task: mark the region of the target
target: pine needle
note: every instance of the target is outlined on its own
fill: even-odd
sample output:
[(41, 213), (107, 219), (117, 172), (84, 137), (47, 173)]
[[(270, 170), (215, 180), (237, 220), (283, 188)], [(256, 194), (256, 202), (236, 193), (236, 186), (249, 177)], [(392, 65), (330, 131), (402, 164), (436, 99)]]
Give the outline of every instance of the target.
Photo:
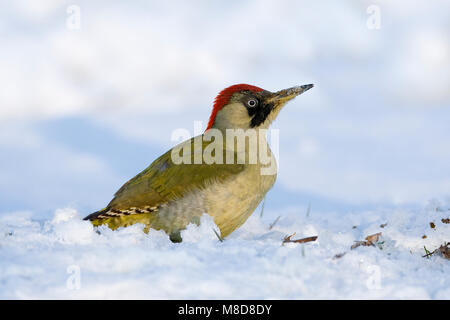
[(224, 240), (214, 228), (212, 228), (212, 229), (220, 242), (223, 242)]
[(279, 216), (274, 220), (275, 221), (271, 223), (273, 224), (270, 224), (269, 229), (270, 231), (272, 229), (279, 220), (281, 216)]
[(266, 197), (264, 197), (263, 200), (260, 214), (260, 218), (264, 217), (263, 216), (265, 204), (265, 201)]
[(310, 214), (311, 210), (311, 202), (309, 202), (308, 205), (306, 213), (306, 217), (308, 218)]
[(436, 251), (435, 249), (433, 252), (430, 252), (424, 245), (424, 249), (426, 254), (423, 256), (421, 257), (426, 257), (428, 258), (433, 255)]

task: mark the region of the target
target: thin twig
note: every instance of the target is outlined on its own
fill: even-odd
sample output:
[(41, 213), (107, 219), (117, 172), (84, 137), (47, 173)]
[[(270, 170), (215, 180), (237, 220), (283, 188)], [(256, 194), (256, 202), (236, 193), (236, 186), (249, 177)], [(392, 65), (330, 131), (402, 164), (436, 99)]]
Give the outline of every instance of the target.
[(224, 239), (222, 238), (214, 228), (212, 228), (215, 234), (221, 243), (222, 242), (223, 242)]
[(444, 258), (449, 259), (450, 259), (450, 246), (449, 248), (450, 243), (445, 243), (436, 249), (431, 252), (424, 246), (424, 249), (426, 254), (421, 257), (426, 257), (428, 258), (433, 255), (437, 253), (440, 253)]
[(290, 243), (302, 243), (313, 242), (313, 241), (317, 240), (318, 236), (307, 237), (305, 238), (293, 240), (290, 238), (292, 237), (297, 233), (293, 233), (292, 235), (287, 236), (283, 239), (283, 243), (281, 244)]
[(430, 252), (424, 245), (424, 249), (426, 254), (423, 256), (421, 257), (427, 257), (427, 258), (431, 256), (435, 253), (437, 249), (432, 252)]
[(271, 230), (279, 220), (281, 216), (278, 216), (272, 223), (271, 225), (270, 223), (269, 230)]
[(306, 217), (308, 218), (310, 214), (311, 210), (311, 202), (309, 202), (308, 205), (306, 213)]
[(263, 217), (265, 202), (265, 198), (267, 197), (264, 197), (263, 200), (261, 210), (260, 215), (261, 219)]

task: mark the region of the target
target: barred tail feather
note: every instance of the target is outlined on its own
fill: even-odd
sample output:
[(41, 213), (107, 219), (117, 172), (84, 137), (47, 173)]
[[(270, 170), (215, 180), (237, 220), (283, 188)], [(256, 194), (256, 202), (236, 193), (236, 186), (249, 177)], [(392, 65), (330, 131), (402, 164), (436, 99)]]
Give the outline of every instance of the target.
[(92, 221), (101, 217), (101, 215), (105, 214), (110, 210), (107, 208), (105, 208), (103, 209), (90, 214), (84, 218), (83, 219), (83, 220), (87, 220)]
[(87, 216), (82, 220), (89, 220), (91, 221), (99, 219), (107, 219), (109, 218), (125, 216), (141, 214), (146, 214), (156, 212), (162, 206), (147, 206), (143, 208), (132, 207), (128, 209), (117, 209), (109, 207), (102, 209)]

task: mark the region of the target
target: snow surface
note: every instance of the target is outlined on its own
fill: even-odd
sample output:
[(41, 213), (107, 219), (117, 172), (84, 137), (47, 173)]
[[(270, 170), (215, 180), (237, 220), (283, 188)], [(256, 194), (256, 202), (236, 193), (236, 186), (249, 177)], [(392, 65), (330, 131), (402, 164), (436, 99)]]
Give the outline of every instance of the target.
[[(425, 247), (431, 251), (450, 239), (449, 225), (440, 222), (449, 216), (450, 199), (424, 205), (429, 198), (450, 196), (450, 132), (448, 122), (450, 115), (450, 55), (449, 0), (377, 0), (381, 15), (381, 29), (367, 28), (368, 8), (374, 1), (297, 0), (221, 1), (154, 1), (78, 0), (81, 22), (80, 30), (67, 28), (70, 0), (0, 1), (0, 33), (3, 37), (0, 58), (0, 154), (4, 155), (0, 162), (0, 298), (433, 298), (450, 298), (449, 261), (439, 256), (424, 259)], [(100, 228), (98, 233), (81, 217), (104, 206), (119, 187), (176, 143), (170, 139), (175, 129), (186, 129), (194, 135), (194, 122), (201, 119), (205, 127), (214, 97), (225, 86), (243, 82), (274, 90), (313, 82), (316, 87), (289, 104), (271, 128), (280, 129), (279, 175), (261, 219), (258, 212), (240, 229), (223, 242), (218, 242), (208, 218), (200, 228), (193, 226), (184, 233), (185, 242), (173, 245), (162, 232), (143, 233), (140, 225), (117, 231)], [(355, 242), (380, 231), (384, 234), (376, 247), (349, 248)], [(318, 234), (316, 243), (281, 245), (283, 237), (296, 232), (294, 239)], [(282, 217), (271, 231), (267, 228), (278, 216)], [(310, 215), (303, 205), (309, 201), (313, 204)]]
[[(143, 233), (143, 225), (136, 225), (114, 231), (102, 226), (97, 231), (89, 222), (80, 220), (83, 214), (69, 208), (56, 210), (52, 219), (37, 221), (29, 211), (0, 214), (0, 299), (68, 298), (107, 299), (117, 298), (186, 299), (361, 299), (381, 298), (388, 299), (450, 299), (450, 261), (439, 255), (424, 258), (424, 245), (430, 252), (449, 240), (450, 224), (444, 224), (441, 219), (450, 217), (450, 206), (433, 199), (425, 208), (409, 209), (381, 209), (364, 212), (350, 212), (345, 214), (310, 212), (304, 208), (288, 208), (274, 212), (267, 212), (261, 217), (258, 211), (239, 229), (221, 243), (212, 229), (217, 228), (209, 216), (204, 215), (200, 226), (190, 225), (182, 234), (184, 241), (180, 244), (171, 243), (163, 232), (152, 230), (147, 234)], [(363, 246), (350, 250), (353, 243), (377, 232), (383, 233), (375, 246)], [(317, 235), (318, 241), (302, 244), (290, 243), (282, 245), (284, 237), (295, 232), (294, 239)], [(281, 216), (270, 231), (268, 226)], [(430, 228), (430, 222), (434, 222), (435, 228)]]
[[(279, 174), (272, 195), (273, 202), (301, 205), (311, 200), (317, 209), (335, 211), (339, 205), (346, 210), (353, 206), (422, 205), (430, 198), (450, 195), (450, 133), (448, 122), (450, 118), (450, 0), (395, 0), (335, 1), (282, 0), (212, 1), (135, 1), (105, 0), (15, 0), (0, 2), (0, 33), (2, 37), (0, 59), (0, 154), (5, 155), (0, 162), (0, 212), (30, 210), (35, 215), (71, 205), (84, 213), (102, 208), (121, 185), (148, 166), (153, 160), (177, 144), (171, 138), (175, 129), (186, 129), (194, 136), (194, 121), (201, 121), (206, 128), (214, 97), (225, 87), (237, 83), (249, 83), (272, 91), (312, 82), (316, 87), (288, 104), (271, 127), (279, 130)], [(79, 30), (67, 29), (68, 7), (75, 4), (80, 7), (81, 25)], [(367, 29), (368, 8), (374, 4), (380, 6), (381, 29)]]

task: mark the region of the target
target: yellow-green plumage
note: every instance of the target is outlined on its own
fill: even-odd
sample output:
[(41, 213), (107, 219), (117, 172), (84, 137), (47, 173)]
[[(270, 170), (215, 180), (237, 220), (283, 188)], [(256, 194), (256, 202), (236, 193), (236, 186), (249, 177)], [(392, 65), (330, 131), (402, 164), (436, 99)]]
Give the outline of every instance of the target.
[[(96, 226), (107, 224), (110, 228), (115, 229), (137, 223), (144, 223), (147, 230), (151, 228), (165, 231), (173, 241), (181, 241), (180, 232), (190, 223), (199, 223), (201, 216), (206, 213), (212, 216), (223, 237), (227, 236), (244, 223), (256, 208), (267, 192), (274, 184), (276, 177), (276, 161), (266, 141), (265, 134), (257, 134), (258, 151), (262, 145), (267, 152), (265, 159), (270, 158), (269, 162), (261, 161), (259, 150), (256, 163), (248, 160), (251, 148), (246, 145), (244, 150), (239, 150), (239, 155), (245, 158), (244, 163), (238, 162), (238, 153), (234, 141), (230, 147), (225, 143), (229, 129), (247, 130), (252, 129), (267, 129), (286, 102), (312, 87), (308, 85), (290, 88), (273, 93), (254, 86), (240, 84), (224, 89), (216, 98), (208, 127), (219, 130), (223, 135), (223, 145), (218, 148), (211, 148), (212, 139), (203, 139), (204, 135), (188, 140), (159, 157), (146, 169), (121, 187), (107, 207), (86, 217)], [(185, 158), (190, 159), (190, 163), (174, 163), (172, 150), (192, 150)], [(214, 149), (213, 156), (222, 154), (222, 162), (212, 163), (201, 157), (196, 157)], [(273, 169), (270, 174), (263, 174), (262, 169), (269, 167)]]
[[(203, 161), (199, 164), (194, 164), (194, 151), (191, 156), (191, 164), (173, 164), (170, 150), (157, 159), (146, 169), (122, 186), (116, 193), (113, 199), (106, 208), (87, 217), (95, 226), (106, 224), (112, 229), (123, 227), (137, 223), (145, 224), (146, 228), (161, 229), (165, 231), (176, 241), (179, 237), (178, 232), (191, 222), (198, 222), (200, 216), (204, 213), (208, 213), (214, 217), (214, 212), (206, 212), (208, 208), (214, 206), (206, 203), (211, 197), (206, 189), (216, 184), (224, 185), (229, 179), (235, 179), (237, 175), (254, 167), (254, 172), (258, 169), (260, 165), (248, 164), (207, 164)], [(220, 227), (223, 238), (230, 233), (242, 223), (238, 219), (230, 220), (228, 226), (226, 217), (216, 214), (217, 219), (216, 223)], [(177, 215), (171, 214), (164, 209), (171, 207), (186, 195), (190, 195), (193, 202), (199, 200), (198, 207), (192, 202), (185, 208), (181, 208)], [(191, 144), (191, 150), (194, 150), (194, 137), (182, 144)], [(202, 150), (211, 143), (203, 140)], [(226, 159), (227, 150), (223, 149), (223, 159)], [(232, 158), (237, 159), (235, 152)], [(179, 155), (183, 155), (182, 149)]]

